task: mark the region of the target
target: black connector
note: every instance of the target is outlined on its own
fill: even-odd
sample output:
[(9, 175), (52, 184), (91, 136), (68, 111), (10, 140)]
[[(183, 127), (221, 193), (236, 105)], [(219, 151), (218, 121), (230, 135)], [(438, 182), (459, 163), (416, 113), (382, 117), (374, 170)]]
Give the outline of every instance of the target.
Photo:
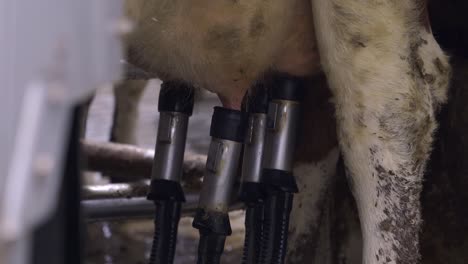
[(272, 76), (270, 89), (271, 93), (271, 100), (282, 100), (295, 101), (299, 102), (303, 100), (304, 94), (304, 85), (307, 79), (281, 73), (277, 73)]
[(214, 107), (214, 111), (210, 128), (210, 136), (214, 138), (233, 141), (238, 142), (243, 142), (245, 135), (247, 120), (246, 115), (240, 111), (217, 106)]
[(161, 86), (158, 102), (158, 112), (174, 112), (183, 113), (191, 117), (193, 111), (194, 103), (194, 91), (193, 87), (183, 82), (177, 81), (165, 81)]
[(230, 224), (229, 217), (227, 213), (216, 212), (212, 211), (206, 211), (203, 209), (198, 209), (194, 218), (193, 227), (198, 229), (200, 234), (199, 246), (198, 247), (198, 257), (197, 264), (219, 264), (224, 248), (226, 237), (232, 234), (232, 230)]
[(266, 80), (261, 82), (257, 82), (252, 88), (248, 90), (243, 99), (243, 111), (250, 113), (248, 114), (262, 113), (266, 114), (268, 111), (268, 106), (270, 99), (270, 91), (267, 86)]
[(210, 232), (204, 232), (200, 231), (200, 237), (198, 249), (198, 255), (197, 264), (219, 264), (221, 261), (221, 257), (223, 253), (225, 244), (226, 236), (222, 235), (214, 234)]

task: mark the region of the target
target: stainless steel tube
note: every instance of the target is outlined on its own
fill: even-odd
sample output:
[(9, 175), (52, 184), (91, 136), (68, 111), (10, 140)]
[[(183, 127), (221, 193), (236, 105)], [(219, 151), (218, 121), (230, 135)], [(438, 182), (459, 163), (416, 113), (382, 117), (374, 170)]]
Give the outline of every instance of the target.
[(94, 185), (86, 185), (82, 187), (82, 194), (83, 200), (89, 200), (110, 199), (121, 198), (128, 199), (136, 197), (144, 197), (148, 193), (149, 187), (149, 181), (143, 182), (121, 183), (114, 184)]
[(228, 140), (213, 138), (210, 147), (206, 167), (205, 175), (199, 203), (200, 207), (208, 211), (227, 212), (230, 199), (232, 195), (232, 190), (239, 166), (239, 159), (242, 147), (242, 143)]
[(273, 100), (270, 104), (268, 110), (268, 120), (265, 143), (264, 158), (264, 162), (263, 164), (265, 169), (273, 169), (285, 171), (292, 171), (295, 144), (297, 129), (297, 125), (299, 121), (300, 105), (298, 101), (278, 100)]
[(246, 138), (244, 146), (244, 151), (242, 169), (242, 182), (260, 182), (261, 178), (262, 166), (264, 150), (264, 143), (266, 128), (267, 119), (267, 115), (262, 113), (255, 113), (250, 115), (248, 123)]
[[(91, 171), (98, 171), (110, 176), (114, 179), (117, 179), (126, 182), (135, 181), (143, 179), (149, 179), (151, 174), (154, 157), (154, 151), (142, 148), (124, 144), (105, 142), (98, 142), (86, 140), (81, 140), (81, 148), (84, 155), (84, 169)], [(184, 175), (183, 179), (196, 178), (201, 178), (204, 172), (206, 161), (206, 155), (202, 155), (190, 153), (185, 153), (184, 158), (184, 162), (181, 169)]]
[(179, 182), (181, 178), (183, 170), (183, 162), (189, 117), (188, 114), (176, 112), (162, 112), (161, 111), (155, 150), (156, 148), (152, 173), (152, 179), (157, 179), (174, 181)]
[[(105, 199), (85, 200), (81, 202), (82, 209), (85, 217), (88, 222), (110, 220), (123, 220), (137, 218), (152, 219), (154, 216), (154, 202), (146, 200), (146, 197), (135, 197), (137, 198), (125, 199), (127, 198)], [(186, 195), (187, 202), (182, 204), (182, 216), (194, 216), (197, 209), (198, 195)], [(229, 211), (239, 210), (243, 208), (243, 206), (240, 202), (229, 206)]]

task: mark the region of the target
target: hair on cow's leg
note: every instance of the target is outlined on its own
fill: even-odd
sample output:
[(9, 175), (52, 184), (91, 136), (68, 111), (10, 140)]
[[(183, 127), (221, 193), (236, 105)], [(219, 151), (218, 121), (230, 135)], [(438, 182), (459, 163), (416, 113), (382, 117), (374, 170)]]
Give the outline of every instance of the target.
[(129, 144), (136, 144), (137, 142), (135, 134), (136, 126), (138, 118), (138, 106), (145, 87), (148, 81), (138, 80), (132, 80), (130, 81), (124, 81), (114, 86), (114, 93), (115, 103), (111, 134), (111, 141), (114, 142)]
[(425, 167), (431, 147), (433, 133), (436, 127), (434, 115), (436, 106), (445, 100), (450, 72), (448, 60), (434, 39), (425, 20), (425, 3), (420, 0), (401, 1), (373, 0), (313, 0), (312, 5), (321, 61), (334, 97), (340, 147), (344, 155), (348, 178), (358, 206), (363, 235), (363, 263), (382, 263), (416, 264), (420, 262), (419, 239), (421, 224), (420, 194)]
[(326, 264), (330, 263), (327, 258), (326, 254), (322, 254), (328, 250), (319, 250), (324, 247), (329, 250), (328, 235), (322, 236), (321, 231), (326, 223), (324, 217), (326, 208), (325, 204), (330, 195), (330, 188), (334, 177), (339, 154), (339, 150), (335, 147), (324, 157), (320, 161), (296, 164), (294, 168), (294, 174), (296, 178), (299, 189), (299, 193), (295, 195), (293, 206), (291, 213), (289, 238), (288, 239), (288, 250), (287, 263), (291, 264), (298, 263), (321, 263)]

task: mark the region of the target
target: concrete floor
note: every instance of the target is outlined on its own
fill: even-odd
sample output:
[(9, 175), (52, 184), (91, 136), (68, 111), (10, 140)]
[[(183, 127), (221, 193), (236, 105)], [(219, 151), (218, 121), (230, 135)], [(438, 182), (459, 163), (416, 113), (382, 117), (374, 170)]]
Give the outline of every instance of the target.
[[(119, 222), (104, 222), (89, 224), (86, 238), (87, 246), (85, 251), (87, 264), (140, 264), (147, 263), (152, 240), (153, 224), (152, 220), (130, 220)], [(210, 140), (209, 133), (209, 128), (213, 106), (219, 105), (218, 99), (211, 94), (204, 93), (197, 97), (193, 115), (190, 120), (187, 144), (187, 151), (203, 154), (207, 153)], [(114, 100), (111, 87), (106, 87), (98, 91), (89, 111), (86, 134), (87, 138), (102, 141), (108, 141), (111, 124)], [(157, 101), (160, 82), (156, 80), (150, 82), (144, 93), (142, 101), (139, 106), (140, 114), (137, 127), (138, 145), (145, 148), (154, 148), (158, 120)], [(191, 227), (192, 218), (184, 218), (180, 221), (175, 263), (180, 264), (196, 263), (196, 255), (198, 243), (198, 231)], [(223, 263), (229, 264), (234, 263), (240, 263), (241, 259), (244, 232), (243, 228), (244, 214), (241, 210), (230, 214), (233, 235), (227, 239)], [(95, 179), (103, 180), (98, 175)]]

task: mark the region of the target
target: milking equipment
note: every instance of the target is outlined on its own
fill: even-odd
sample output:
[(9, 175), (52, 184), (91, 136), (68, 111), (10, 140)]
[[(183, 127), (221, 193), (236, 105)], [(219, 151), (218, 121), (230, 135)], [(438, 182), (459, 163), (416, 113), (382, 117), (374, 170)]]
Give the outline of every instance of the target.
[(292, 173), (293, 166), (294, 150), (296, 141), (300, 110), (300, 101), (302, 96), (303, 86), (303, 79), (281, 74), (275, 74), (273, 78), (270, 89), (271, 95), (271, 100), (268, 107), (266, 137), (265, 135), (263, 169), (261, 179), (264, 185), (265, 197), (264, 205), (263, 226), (259, 263), (266, 264), (280, 264), (284, 263), (287, 247), (289, 221), (289, 217), (293, 201), (293, 194), (298, 191), (297, 185), (294, 177)]
[(160, 114), (152, 173), (152, 177), (148, 199), (154, 201), (155, 207), (155, 211), (154, 226), (155, 226), (153, 243), (150, 258), (150, 264), (169, 264), (173, 263), (176, 245), (178, 225), (181, 213), (181, 204), (186, 201), (180, 182), (182, 174), (185, 147), (189, 118), (192, 114), (194, 102), (194, 89), (190, 86), (177, 81), (169, 81), (162, 84), (159, 96), (158, 106), (158, 110)]
[(211, 122), (210, 135), (212, 138), (209, 149), (202, 189), (200, 196), (199, 205), (192, 225), (199, 230), (200, 236), (198, 251), (198, 264), (213, 264), (220, 263), (220, 259), (223, 252), (226, 237), (232, 234), (228, 212), (228, 207), (231, 200), (233, 188), (240, 163), (240, 159), (245, 132), (246, 121), (245, 114), (240, 111), (219, 107), (215, 107)]
[(262, 224), (263, 220), (264, 187), (261, 179), (264, 144), (267, 120), (268, 102), (269, 102), (268, 89), (264, 82), (259, 82), (249, 90), (244, 99), (245, 110), (248, 114), (248, 122), (244, 145), (242, 168), (242, 178), (239, 197), (246, 207), (245, 222), (245, 237), (242, 264), (254, 264), (258, 263), (260, 255), (260, 250), (263, 228)]

